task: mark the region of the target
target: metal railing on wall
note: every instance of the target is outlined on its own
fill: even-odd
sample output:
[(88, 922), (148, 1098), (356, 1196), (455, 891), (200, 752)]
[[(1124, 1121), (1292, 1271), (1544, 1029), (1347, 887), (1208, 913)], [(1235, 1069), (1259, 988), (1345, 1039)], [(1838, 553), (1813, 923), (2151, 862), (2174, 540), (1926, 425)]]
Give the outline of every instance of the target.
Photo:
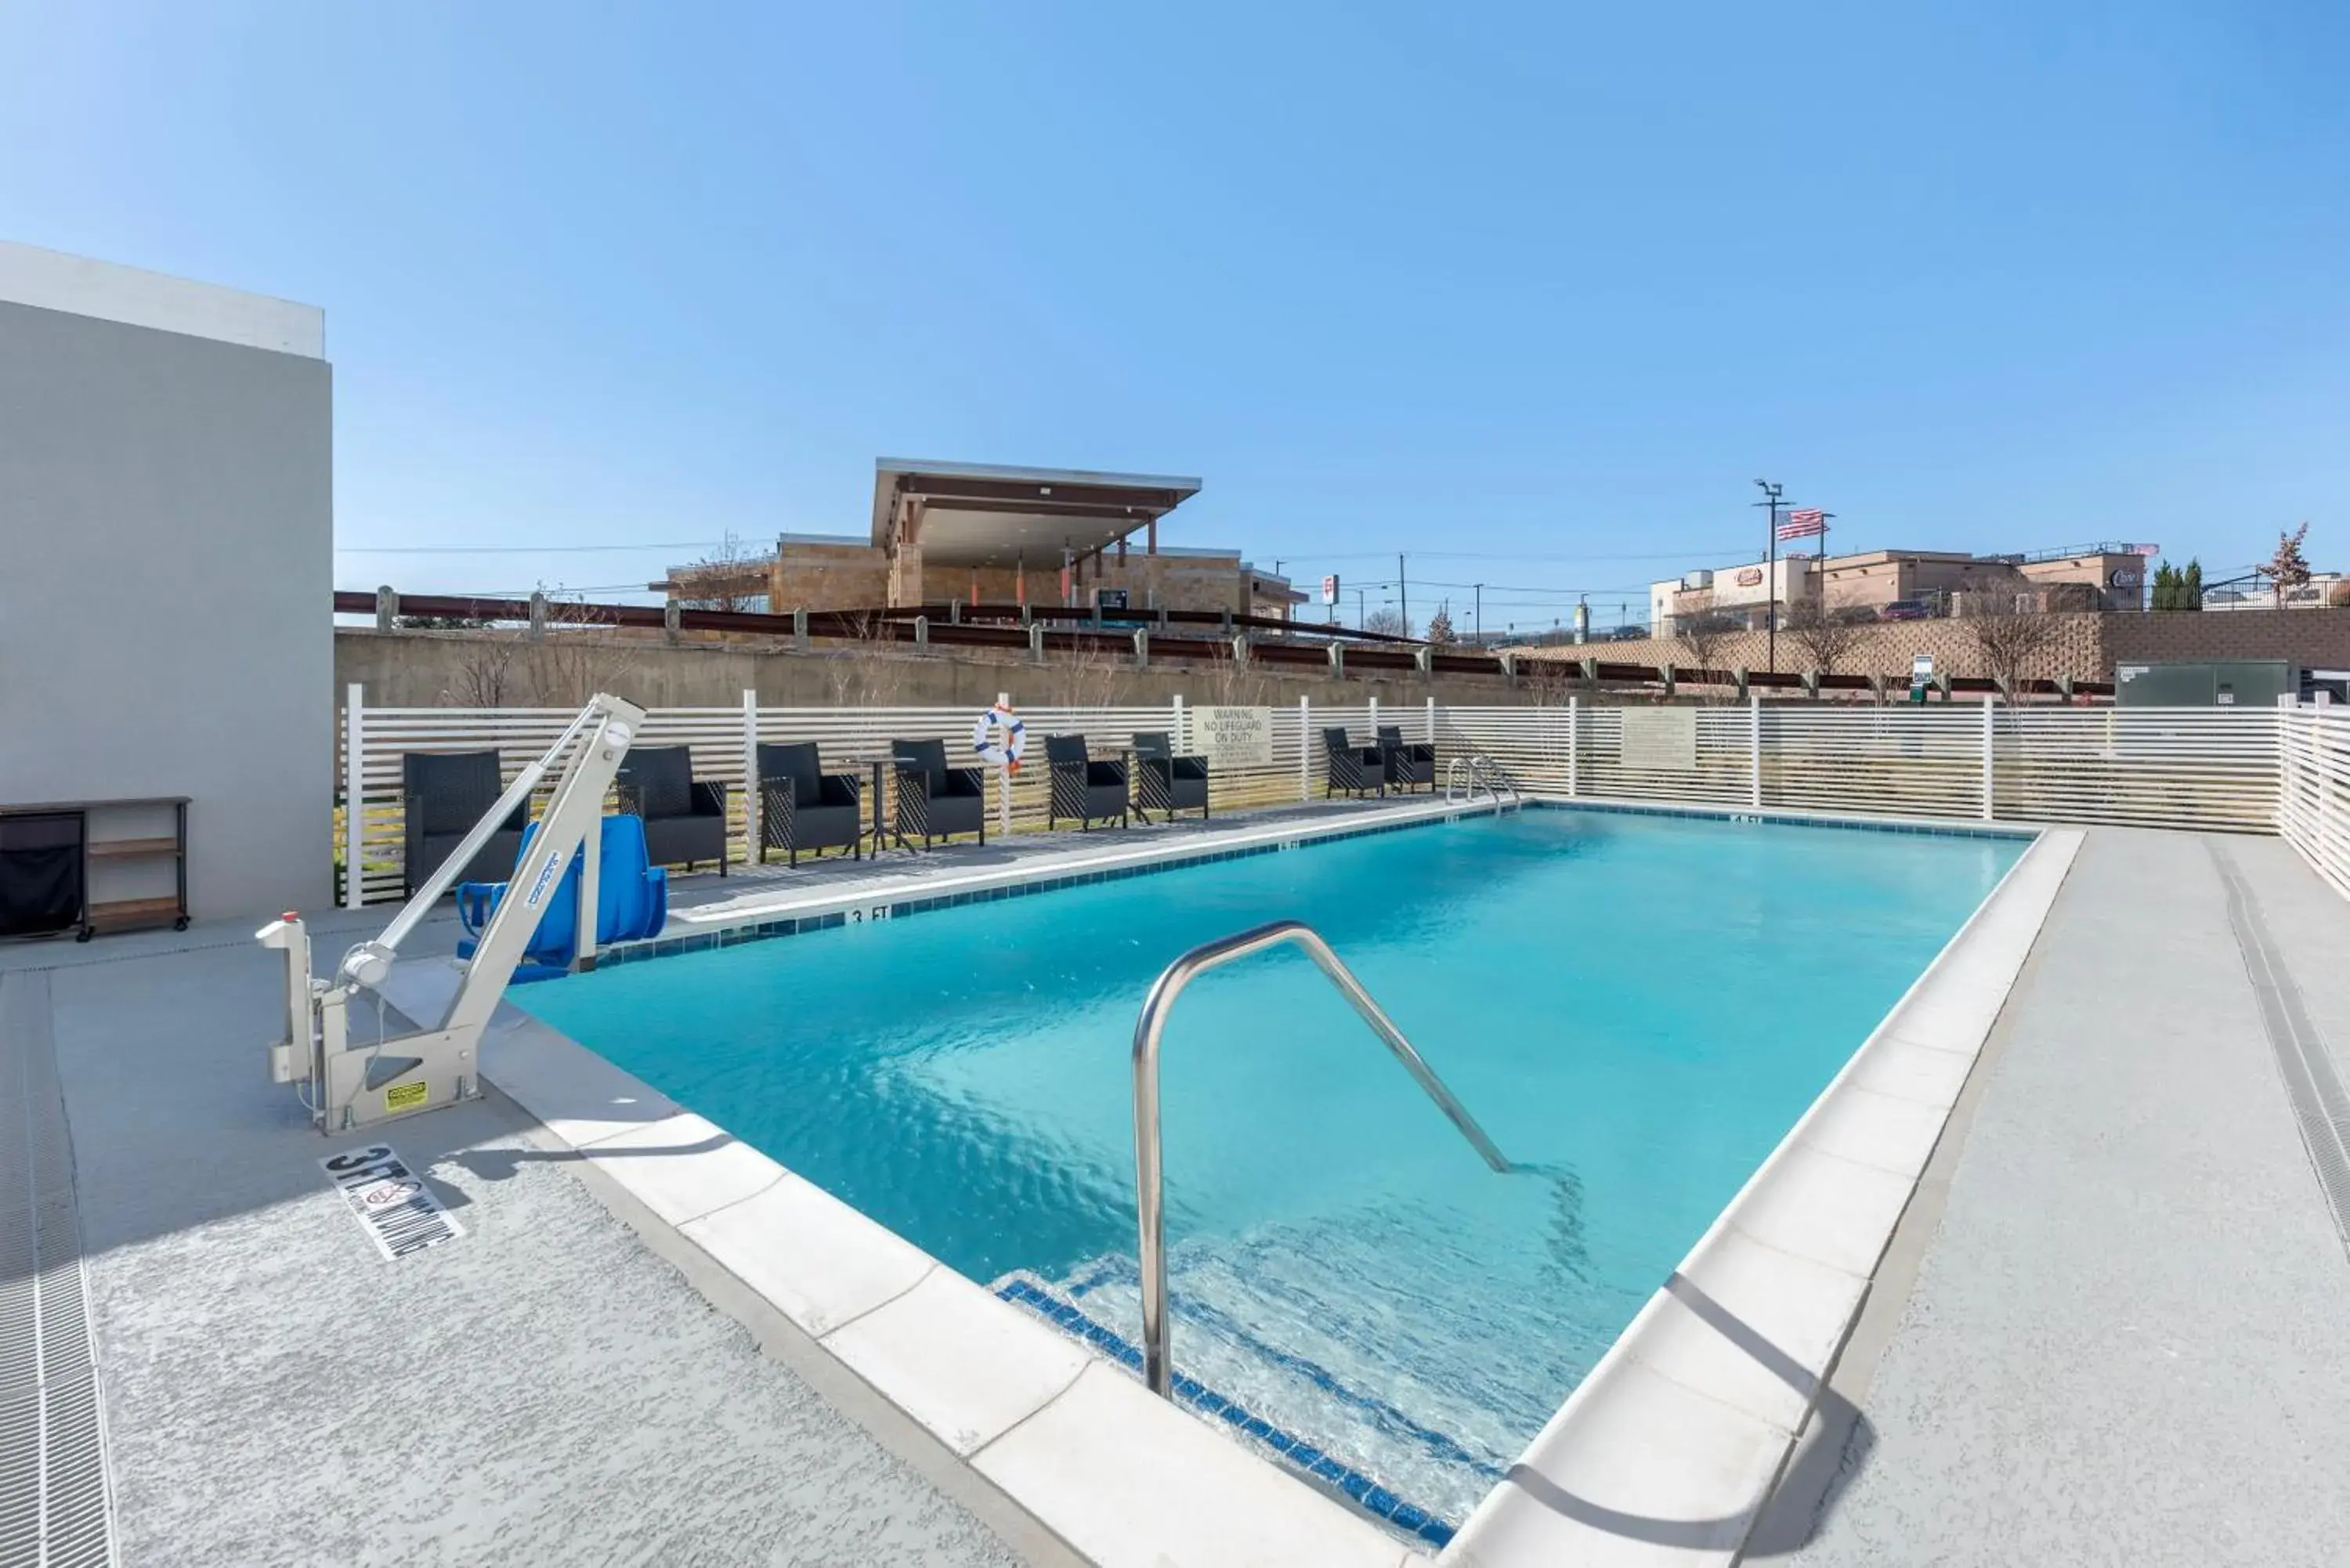
[[(2284, 834), (2323, 872), (2350, 894), (2350, 710), (2009, 708), (1994, 702), (1848, 708), (1760, 701), (1693, 708), (1600, 705), (1575, 696), (1560, 705), (1502, 707), (1296, 702), (1266, 709), (1269, 751), (1244, 765), (1222, 758), (1211, 771), (1211, 809), (1217, 813), (1321, 798), (1325, 775), (1322, 731), (1340, 727), (1359, 745), (1388, 723), (1446, 752), (1486, 754), (1530, 794), (1933, 818), (2093, 823)], [(338, 727), (340, 794), (358, 807), (337, 812), (338, 862), (360, 867), (342, 890), (346, 904), (398, 898), (403, 885), (400, 758), (408, 753), (495, 750), (509, 778), (572, 718), (562, 709), (370, 708), (352, 687)], [(895, 740), (941, 739), (951, 758), (967, 754), (976, 713), (968, 708), (761, 708), (748, 692), (740, 707), (650, 710), (637, 744), (689, 746), (696, 777), (731, 785), (733, 855), (748, 860), (758, 833), (752, 783), (759, 742), (816, 742), (827, 771), (855, 771), (868, 784)], [(1097, 758), (1121, 755), (1138, 732), (1170, 732), (1179, 751), (1201, 747), (1193, 709), (1180, 698), (1166, 705), (1022, 709), (1030, 739), (1028, 763), (1008, 780), (991, 771), (987, 784), (992, 830), (1045, 827), (1049, 790), (1043, 736), (1082, 733)]]
[[(905, 607), (761, 612), (589, 602), (535, 595), (531, 598), (402, 595), (386, 587), (370, 594), (340, 589), (332, 596), (335, 614), (374, 614), (380, 629), (396, 629), (406, 616), (486, 628), (498, 625), (709, 633), (762, 638), (774, 647), (808, 648), (811, 639), (878, 647), (991, 649), (1007, 656), (1068, 657), (1228, 667), (1243, 661), (1274, 670), (1500, 677), (1513, 682), (1576, 677), (1597, 684), (1837, 693), (1848, 699), (1881, 695), (1887, 682), (1869, 675), (1649, 666), (1605, 659), (1607, 643), (1575, 645), (1569, 656), (1552, 658), (1515, 649), (1493, 652), (1329, 626), (1218, 611), (1099, 612), (1089, 608), (942, 603)], [(2018, 683), (2017, 692), (2063, 700), (2113, 696), (2111, 682), (2033, 679)], [(1974, 696), (2002, 690), (1991, 679), (1960, 676), (1944, 680), (1944, 690)]]

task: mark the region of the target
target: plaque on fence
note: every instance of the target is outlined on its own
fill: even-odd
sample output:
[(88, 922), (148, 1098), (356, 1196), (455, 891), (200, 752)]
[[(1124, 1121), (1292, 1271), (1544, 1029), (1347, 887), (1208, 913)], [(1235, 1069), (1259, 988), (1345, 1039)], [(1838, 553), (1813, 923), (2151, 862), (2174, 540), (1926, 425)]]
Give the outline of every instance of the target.
[(1635, 707), (1622, 710), (1621, 764), (1626, 768), (1662, 772), (1694, 773), (1697, 765), (1697, 709), (1689, 707)]
[(1260, 706), (1201, 706), (1187, 709), (1188, 734), (1183, 749), (1206, 756), (1211, 768), (1268, 767), (1274, 763), (1272, 709)]

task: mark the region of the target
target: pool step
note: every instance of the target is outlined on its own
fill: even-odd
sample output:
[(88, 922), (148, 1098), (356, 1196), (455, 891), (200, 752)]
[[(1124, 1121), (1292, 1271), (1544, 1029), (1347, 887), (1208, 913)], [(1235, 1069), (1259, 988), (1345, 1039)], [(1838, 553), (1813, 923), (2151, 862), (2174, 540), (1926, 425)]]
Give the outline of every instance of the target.
[[(1451, 1542), (1458, 1525), (1403, 1499), (1370, 1477), (1178, 1370), (1171, 1382), (1176, 1400), (1199, 1414), (1222, 1421), (1235, 1435), (1403, 1534), (1440, 1548)], [(997, 1281), (992, 1288), (1001, 1299), (1026, 1308), (1132, 1371), (1139, 1372), (1143, 1359), (1139, 1345), (1092, 1320), (1055, 1287), (1036, 1276), (1020, 1271)]]

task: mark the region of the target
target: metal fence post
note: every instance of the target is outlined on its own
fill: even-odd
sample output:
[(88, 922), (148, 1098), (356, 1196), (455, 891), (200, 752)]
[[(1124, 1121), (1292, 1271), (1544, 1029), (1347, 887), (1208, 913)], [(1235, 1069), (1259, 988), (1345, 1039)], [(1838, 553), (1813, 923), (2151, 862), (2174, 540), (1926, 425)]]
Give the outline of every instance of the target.
[[(2295, 745), (2298, 700), (2293, 693), (2280, 693), (2274, 702), (2278, 711), (2279, 787), (2276, 826), (2280, 834), (2290, 836), (2292, 812), (2299, 798), (2301, 785), (2298, 777), (2300, 763)], [(2321, 763), (2316, 782), (2322, 802), (2325, 781), (2320, 759), (2315, 752), (2313, 735), (2313, 758)]]
[(1426, 701), (1427, 720), (1426, 735), (1427, 742), (1431, 747), (1437, 743), (1438, 736), (1437, 702), (1432, 696)]
[(764, 832), (764, 800), (758, 766), (758, 711), (756, 690), (745, 689), (742, 691), (743, 764), (744, 782), (745, 865), (755, 859)]
[(1762, 762), (1762, 703), (1759, 691), (1748, 696), (1750, 718), (1750, 805), (1757, 810), (1763, 805)]
[(363, 684), (354, 682), (347, 686), (345, 725), (344, 888), (343, 908), (355, 910), (363, 907), (363, 870), (364, 810), (362, 794), (364, 735)]
[(1994, 757), (1995, 717), (1998, 702), (1996, 695), (1986, 692), (1982, 705), (1981, 759), (1981, 820), (1992, 821), (1995, 812)]
[(2307, 721), (2314, 782), (2316, 793), (2316, 843), (2322, 858), (2333, 837), (2332, 782), (2324, 746), (2332, 700), (2331, 691), (2321, 688), (2314, 695), (2314, 709)]
[(1379, 706), (1378, 697), (1374, 695), (1369, 698), (1367, 708), (1370, 730), (1369, 743), (1377, 743), (1377, 734), (1379, 722)]
[(1579, 793), (1579, 695), (1570, 693), (1567, 699), (1567, 724), (1566, 793), (1571, 799)]
[(1301, 752), (1298, 781), (1301, 803), (1310, 801), (1311, 759), (1311, 740), (1312, 729), (1309, 696), (1300, 694), (1299, 704)]
[(1176, 693), (1171, 700), (1172, 729), (1170, 737), (1174, 750), (1179, 753), (1188, 753), (1191, 749), (1185, 732), (1185, 702), (1181, 693)]

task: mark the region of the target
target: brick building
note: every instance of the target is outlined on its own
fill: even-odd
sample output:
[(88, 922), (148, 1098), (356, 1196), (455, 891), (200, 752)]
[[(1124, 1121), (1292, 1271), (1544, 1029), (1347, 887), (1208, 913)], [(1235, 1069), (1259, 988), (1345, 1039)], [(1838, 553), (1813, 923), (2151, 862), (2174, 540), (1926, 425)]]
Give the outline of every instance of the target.
[(1650, 624), (1659, 636), (1673, 636), (1677, 621), (1701, 615), (1724, 616), (1740, 625), (1759, 629), (1774, 603), (1783, 626), (1797, 607), (1815, 604), (1831, 612), (1882, 614), (1895, 604), (1915, 605), (1930, 616), (1964, 608), (1970, 595), (1981, 603), (2039, 610), (2133, 610), (2144, 605), (2146, 558), (2133, 545), (2107, 544), (2033, 555), (1981, 556), (1958, 552), (1881, 550), (1820, 558), (1799, 555), (1782, 557), (1773, 566), (1762, 563), (1696, 572), (1650, 587)]
[(1277, 574), (1260, 570), (1233, 549), (1163, 546), (1159, 523), (1201, 487), (1197, 479), (882, 459), (877, 463), (871, 521), (868, 536), (784, 534), (774, 555), (724, 564), (674, 566), (660, 587), (680, 599), (723, 599), (743, 609), (853, 609), (960, 600), (972, 604), (1089, 607), (1101, 602), (1133, 609), (1224, 610), (1286, 619), (1305, 597)]

